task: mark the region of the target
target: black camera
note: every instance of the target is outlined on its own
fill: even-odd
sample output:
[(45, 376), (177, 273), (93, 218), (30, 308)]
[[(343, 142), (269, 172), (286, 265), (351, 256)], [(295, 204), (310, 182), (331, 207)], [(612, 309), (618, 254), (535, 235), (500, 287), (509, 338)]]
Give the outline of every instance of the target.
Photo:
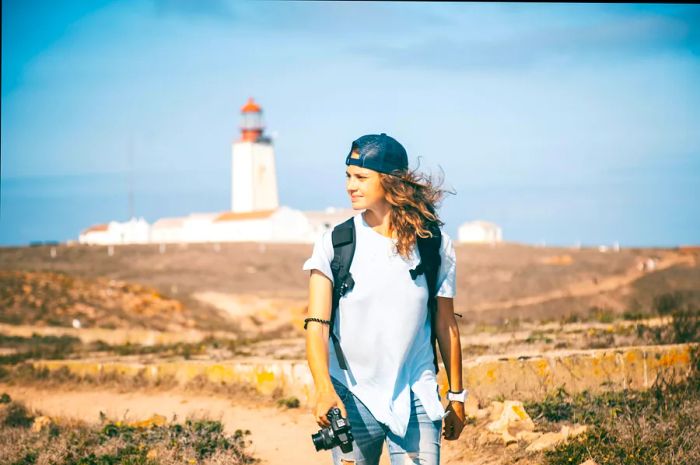
[(324, 449), (327, 450), (339, 445), (343, 453), (347, 453), (353, 450), (352, 442), (353, 438), (351, 432), (351, 427), (348, 421), (342, 416), (338, 407), (332, 407), (327, 414), (327, 417), (330, 422), (330, 427), (322, 428), (318, 433), (312, 434), (312, 440), (317, 451)]

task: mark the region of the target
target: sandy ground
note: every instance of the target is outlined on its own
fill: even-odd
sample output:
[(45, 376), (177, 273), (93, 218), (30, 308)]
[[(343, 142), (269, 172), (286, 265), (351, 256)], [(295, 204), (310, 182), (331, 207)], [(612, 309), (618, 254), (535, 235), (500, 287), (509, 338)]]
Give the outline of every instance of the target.
[(92, 423), (98, 423), (100, 410), (110, 419), (139, 420), (148, 418), (154, 414), (160, 414), (171, 420), (175, 415), (179, 422), (189, 417), (216, 419), (222, 421), (226, 431), (231, 434), (237, 429), (250, 429), (252, 443), (250, 450), (254, 456), (261, 459), (263, 465), (292, 464), (331, 464), (330, 451), (315, 452), (310, 436), (319, 429), (306, 409), (283, 409), (270, 406), (253, 406), (249, 401), (239, 402), (234, 399), (174, 392), (145, 392), (121, 393), (107, 390), (75, 391), (4, 385), (0, 384), (0, 392), (8, 392), (13, 399), (23, 401), (30, 408), (52, 417), (73, 418)]

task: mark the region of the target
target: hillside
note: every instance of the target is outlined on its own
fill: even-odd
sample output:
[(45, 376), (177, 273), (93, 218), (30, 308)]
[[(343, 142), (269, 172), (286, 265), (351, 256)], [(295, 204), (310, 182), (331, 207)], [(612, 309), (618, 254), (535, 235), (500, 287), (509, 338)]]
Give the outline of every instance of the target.
[[(278, 326), (303, 313), (306, 299), (308, 275), (300, 269), (311, 250), (311, 245), (235, 243), (218, 245), (208, 244), (169, 245), (163, 252), (157, 245), (117, 246), (110, 257), (107, 247), (77, 245), (56, 247), (53, 259), (50, 246), (0, 249), (0, 267), (5, 295), (25, 295), (22, 286), (27, 285), (39, 292), (48, 292), (45, 297), (57, 310), (64, 307), (57, 303), (56, 296), (81, 296), (85, 305), (98, 296), (103, 300), (94, 309), (100, 317), (87, 322), (98, 326), (142, 323), (146, 311), (154, 327), (177, 326), (220, 329), (224, 321), (241, 323), (244, 328), (274, 323)], [(649, 308), (654, 297), (665, 292), (682, 291), (690, 302), (700, 303), (700, 266), (697, 253), (683, 253), (668, 249), (623, 249), (618, 252), (601, 252), (595, 249), (542, 248), (515, 244), (500, 244), (496, 246), (457, 245), (458, 269), (458, 292), (455, 310), (464, 315), (463, 322), (495, 323), (515, 319), (538, 321), (588, 314), (593, 307), (620, 314), (625, 311), (643, 312)], [(10, 306), (5, 296), (2, 319), (20, 318), (16, 301)], [(646, 259), (654, 259), (655, 270), (642, 271), (639, 264)], [(133, 302), (137, 295), (150, 297), (134, 308)], [(28, 322), (40, 317), (28, 310), (24, 317)], [(45, 314), (40, 320), (49, 325), (52, 320)], [(21, 279), (13, 272), (29, 272)], [(43, 299), (33, 291), (31, 299)], [(58, 291), (61, 282), (67, 290)], [(50, 276), (54, 284), (45, 283)], [(70, 312), (61, 321), (65, 324)]]
[[(143, 328), (164, 331), (176, 331), (210, 325), (216, 321), (216, 314), (204, 318), (184, 306), (180, 301), (162, 296), (158, 291), (143, 285), (99, 277), (93, 278), (74, 276), (61, 272), (40, 271), (36, 272), (12, 271), (0, 271), (0, 323), (45, 326), (59, 326), (98, 327), (112, 329)], [(223, 318), (219, 318), (219, 324), (227, 323)]]

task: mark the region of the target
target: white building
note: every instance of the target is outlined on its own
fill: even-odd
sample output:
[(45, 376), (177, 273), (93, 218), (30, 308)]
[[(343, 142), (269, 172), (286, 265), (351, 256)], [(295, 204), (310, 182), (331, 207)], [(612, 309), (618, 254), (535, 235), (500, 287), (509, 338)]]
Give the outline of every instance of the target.
[(464, 223), (458, 228), (458, 238), (459, 242), (468, 243), (487, 243), (494, 244), (502, 241), (502, 231), (500, 227), (495, 224), (485, 221), (478, 220)]
[(184, 238), (182, 226), (184, 222), (184, 218), (163, 218), (156, 221), (151, 228), (151, 241), (155, 243), (176, 243), (183, 242)]
[(308, 222), (303, 212), (286, 207), (281, 207), (274, 210), (269, 210), (243, 213), (229, 212), (222, 213), (215, 219), (211, 229), (211, 236), (214, 240), (222, 242), (237, 241), (277, 242), (293, 243), (313, 241)]
[(341, 209), (330, 207), (322, 211), (311, 211), (303, 212), (309, 224), (312, 237), (315, 238), (358, 213), (356, 210), (350, 209)]
[(108, 224), (98, 224), (89, 227), (81, 232), (78, 239), (79, 243), (102, 245), (114, 243), (114, 239), (110, 233)]
[(208, 242), (211, 231), (213, 221), (221, 214), (218, 213), (193, 213), (182, 219), (181, 226), (181, 242)]
[(148, 243), (150, 239), (150, 225), (142, 218), (132, 218), (131, 220), (123, 223), (112, 221), (107, 224), (96, 225), (88, 228), (79, 235), (79, 242), (82, 243), (99, 245), (116, 244), (141, 244)]

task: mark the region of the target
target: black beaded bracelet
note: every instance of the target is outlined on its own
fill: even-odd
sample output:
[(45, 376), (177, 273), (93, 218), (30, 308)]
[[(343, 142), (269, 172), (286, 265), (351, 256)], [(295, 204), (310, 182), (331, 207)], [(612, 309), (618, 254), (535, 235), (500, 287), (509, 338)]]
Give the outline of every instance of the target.
[(329, 325), (330, 327), (330, 320), (325, 320), (317, 318), (306, 318), (304, 321), (304, 329), (306, 330), (309, 322), (317, 322), (323, 324)]

